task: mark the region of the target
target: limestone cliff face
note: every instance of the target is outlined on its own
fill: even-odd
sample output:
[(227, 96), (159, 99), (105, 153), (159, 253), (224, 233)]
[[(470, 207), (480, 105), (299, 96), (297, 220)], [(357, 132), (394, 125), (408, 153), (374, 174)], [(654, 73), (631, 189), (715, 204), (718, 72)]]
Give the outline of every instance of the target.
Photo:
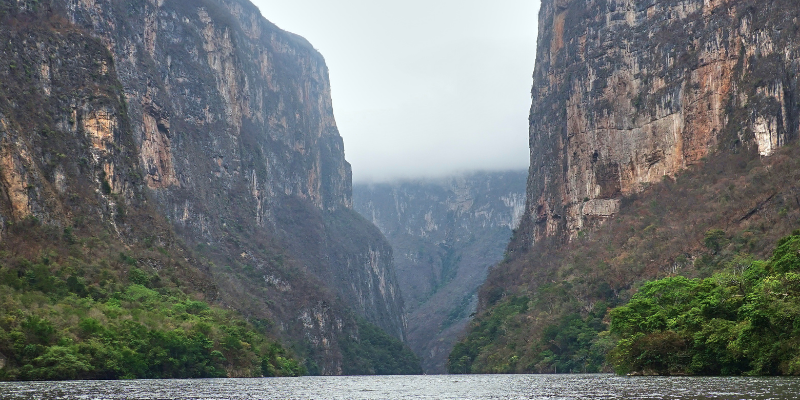
[(538, 46), (530, 121), (531, 162), (528, 193), (528, 206), (521, 230), (510, 249), (524, 249), (545, 236), (561, 236), (568, 239), (617, 213), (621, 196), (633, 193), (698, 161), (711, 152), (754, 148), (765, 157), (798, 134), (798, 63), (800, 40), (797, 30), (800, 11), (795, 1), (707, 0), (544, 0), (541, 7)]
[[(91, 0), (8, 1), (0, 1), (0, 18), (9, 10), (16, 13), (12, 23), (25, 23), (27, 13), (46, 15), (63, 27), (59, 35), (75, 35), (86, 40), (49, 40), (20, 37), (0, 45), (5, 52), (20, 57), (19, 68), (8, 66), (0, 109), (0, 181), (4, 197), (0, 218), (14, 222), (31, 215), (48, 223), (68, 225), (73, 207), (83, 207), (114, 225), (125, 208), (148, 205), (166, 217), (185, 244), (211, 263), (219, 300), (254, 318), (269, 319), (284, 336), (309, 346), (321, 374), (341, 374), (343, 358), (338, 341), (359, 338), (351, 310), (401, 340), (406, 336), (403, 308), (393, 268), (391, 247), (377, 229), (352, 210), (351, 173), (333, 115), (327, 67), (321, 55), (303, 38), (281, 30), (263, 18), (256, 7), (244, 0), (139, 0), (135, 1)], [(55, 119), (42, 135), (30, 135), (37, 121), (25, 121), (16, 95), (33, 91), (28, 107), (46, 103)], [(77, 167), (65, 169), (63, 160), (80, 160)], [(76, 186), (92, 196), (70, 196)], [(125, 224), (118, 225), (119, 234), (124, 237)], [(78, 204), (90, 197), (98, 203)]]
[[(249, 194), (252, 212), (249, 217), (262, 227), (274, 223), (273, 204), (282, 196), (297, 196), (320, 209), (329, 210), (350, 206), (350, 168), (343, 155), (343, 146), (333, 118), (327, 70), (323, 58), (302, 38), (280, 30), (263, 19), (255, 7), (246, 1), (140, 1), (121, 5), (108, 1), (73, 0), (66, 2), (72, 21), (95, 32), (113, 53), (128, 102), (148, 186), (164, 197), (199, 196), (207, 204), (213, 190), (220, 187), (231, 189), (240, 184)], [(212, 241), (216, 234), (201, 227), (209, 212), (187, 199), (171, 214)], [(185, 209), (195, 216), (185, 219)]]
[(445, 373), (446, 358), (477, 305), (477, 288), (483, 283), (489, 267), (502, 260), (505, 247), (524, 210), (526, 171), (476, 173), (432, 180), (421, 180), (376, 184), (358, 184), (354, 186), (354, 208), (381, 229), (394, 249), (399, 284), (408, 313), (408, 344), (421, 357), (425, 373)]
[[(22, 20), (3, 29), (0, 50), (3, 60), (0, 66), (0, 241), (9, 226), (26, 219), (34, 219), (63, 229), (79, 218), (89, 218), (109, 224), (118, 234), (128, 234), (130, 227), (125, 222), (126, 212), (134, 216), (143, 209), (143, 187), (135, 158), (136, 150), (127, 122), (123, 94), (118, 85), (112, 58), (105, 48), (84, 33), (64, 27), (55, 33), (49, 28), (36, 28), (35, 23)], [(153, 226), (154, 235), (158, 226)]]

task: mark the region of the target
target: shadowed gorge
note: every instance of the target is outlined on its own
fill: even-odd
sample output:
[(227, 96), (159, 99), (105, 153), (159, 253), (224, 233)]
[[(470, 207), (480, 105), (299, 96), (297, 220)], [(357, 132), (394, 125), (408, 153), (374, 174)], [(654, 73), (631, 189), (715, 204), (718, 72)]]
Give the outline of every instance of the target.
[(409, 316), (408, 339), (410, 347), (423, 359), (423, 367), (426, 373), (444, 373), (446, 369), (446, 358), (457, 338), (468, 322), (477, 305), (477, 288), (484, 281), (489, 267), (502, 260), (504, 250), (524, 208), (524, 193), (527, 174), (523, 171), (469, 173), (447, 178), (406, 181), (378, 184), (359, 184), (354, 186), (354, 208), (382, 230), (394, 249), (399, 284)]

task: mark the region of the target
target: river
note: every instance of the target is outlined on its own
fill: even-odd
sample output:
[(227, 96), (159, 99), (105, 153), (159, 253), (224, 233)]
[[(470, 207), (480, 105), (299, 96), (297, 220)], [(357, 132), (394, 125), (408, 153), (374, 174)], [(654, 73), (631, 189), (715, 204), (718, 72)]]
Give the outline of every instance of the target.
[(441, 375), (433, 376), (308, 377), (288, 378), (180, 380), (82, 381), (54, 382), (0, 382), (0, 399), (40, 399), (45, 400), (68, 399), (189, 399), (195, 400), (308, 399), (345, 399), (349, 400), (386, 399), (599, 399), (793, 399), (800, 397), (800, 378), (682, 377), (622, 377), (611, 375)]

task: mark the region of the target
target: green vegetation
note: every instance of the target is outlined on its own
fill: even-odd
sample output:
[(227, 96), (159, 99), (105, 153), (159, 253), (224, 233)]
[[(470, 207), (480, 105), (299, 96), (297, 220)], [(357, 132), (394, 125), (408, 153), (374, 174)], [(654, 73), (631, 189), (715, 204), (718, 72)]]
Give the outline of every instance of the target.
[(346, 337), (341, 345), (343, 356), (348, 362), (343, 365), (343, 372), (347, 375), (413, 375), (423, 374), (419, 358), (404, 344), (375, 326), (357, 317), (358, 337)]
[(613, 342), (607, 334), (600, 333), (607, 327), (603, 322), (606, 307), (600, 307), (586, 317), (582, 317), (579, 313), (570, 314), (561, 318), (558, 324), (546, 326), (542, 337), (536, 345), (541, 351), (533, 361), (542, 369), (552, 366), (553, 372), (564, 371), (579, 373), (596, 373), (604, 370), (606, 355)]
[[(140, 264), (144, 261), (179, 271), (180, 266), (173, 264), (163, 253), (141, 249), (142, 259), (117, 250), (113, 243), (98, 243), (97, 238), (78, 238), (71, 229), (61, 232), (30, 219), (11, 227), (10, 231), (19, 241), (7, 241), (0, 252), (0, 355), (6, 364), (0, 371), (1, 380), (31, 380), (223, 377), (230, 376), (296, 376), (305, 372), (286, 350), (232, 311), (224, 310), (201, 300), (201, 293), (188, 294), (187, 289), (175, 284), (179, 280), (174, 270), (163, 277), (159, 271)], [(36, 257), (21, 254), (36, 252)], [(23, 249), (14, 243), (26, 243)]]
[(689, 279), (679, 276), (648, 282), (636, 293), (627, 305), (614, 309), (611, 313), (611, 332), (622, 338), (609, 356), (616, 371), (620, 373), (711, 375), (800, 375), (800, 230), (780, 241), (769, 261), (738, 260), (725, 271), (704, 279)]
[[(673, 178), (667, 178), (638, 194), (622, 198), (619, 215), (567, 243), (545, 238), (529, 250), (518, 250), (526, 232), (517, 232), (505, 261), (491, 271), (480, 293), (479, 311), (464, 340), (454, 348), (449, 360), (450, 372), (492, 373), (497, 372), (532, 373), (614, 371), (614, 366), (601, 356), (615, 347), (618, 339), (609, 330), (607, 309), (626, 305), (648, 281), (681, 276), (689, 280), (719, 279), (718, 273), (741, 276), (754, 259), (768, 260), (777, 242), (800, 226), (800, 146), (792, 142), (767, 159), (744, 150), (734, 153), (718, 153)], [(764, 368), (751, 366), (746, 365), (718, 371), (722, 373), (794, 373), (788, 366)], [(527, 307), (517, 307), (516, 312), (498, 312), (519, 298), (528, 298)], [(711, 373), (712, 367), (700, 367), (682, 373)], [(485, 328), (490, 321), (498, 328), (489, 336)]]
[[(563, 315), (556, 323), (545, 324), (538, 339), (532, 343), (527, 354), (516, 350), (516, 344), (506, 338), (516, 337), (530, 320), (525, 314), (531, 306), (547, 306), (530, 298), (512, 296), (490, 308), (473, 326), (468, 337), (456, 345), (450, 356), (449, 369), (451, 373), (489, 372), (494, 373), (516, 372), (520, 369), (537, 372), (595, 372), (607, 370), (607, 360), (617, 373), (655, 375), (800, 375), (800, 230), (779, 241), (772, 257), (766, 261), (754, 260), (746, 254), (735, 255), (722, 271), (704, 279), (673, 276), (644, 283), (628, 303), (608, 311), (607, 303), (599, 302), (586, 316), (576, 313)], [(500, 349), (486, 357), (486, 348)], [(718, 232), (712, 232), (706, 237), (718, 237)], [(707, 246), (717, 247), (715, 240)], [(521, 360), (520, 353), (529, 357)], [(610, 326), (604, 322), (610, 317)]]
[[(607, 310), (607, 304), (603, 302), (596, 305), (593, 311), (584, 316), (579, 313), (564, 314), (554, 323), (544, 325), (540, 338), (522, 349), (516, 342), (507, 340), (507, 338), (521, 336), (522, 332), (530, 328), (531, 322), (527, 315), (530, 308), (546, 306), (543, 302), (544, 296), (535, 296), (533, 300), (526, 297), (513, 296), (493, 307), (476, 322), (466, 339), (455, 346), (449, 358), (448, 368), (451, 373), (514, 373), (520, 370), (543, 373), (572, 372), (596, 373), (606, 370), (606, 354), (614, 343), (606, 331), (608, 327), (603, 320)], [(485, 351), (492, 347), (492, 352)]]
[[(473, 328), (465, 341), (457, 343), (450, 355), (449, 362), (449, 372), (454, 373), (470, 373), (477, 372), (474, 364), (476, 359), (480, 354), (480, 350), (499, 338), (501, 333), (513, 328), (524, 322), (515, 317), (527, 311), (529, 301), (528, 297), (513, 297), (491, 309)], [(492, 358), (501, 354), (497, 353), (490, 356), (490, 361), (494, 366), (490, 372), (497, 373), (507, 373), (513, 371), (512, 366), (519, 358), (515, 355), (506, 360)]]

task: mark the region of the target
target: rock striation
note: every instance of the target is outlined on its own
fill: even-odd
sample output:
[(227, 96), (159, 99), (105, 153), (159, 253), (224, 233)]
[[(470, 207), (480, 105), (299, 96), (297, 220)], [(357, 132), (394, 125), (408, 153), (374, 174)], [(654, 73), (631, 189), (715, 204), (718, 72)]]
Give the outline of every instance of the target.
[[(363, 318), (402, 341), (406, 337), (403, 305), (393, 267), (391, 247), (376, 228), (352, 210), (351, 172), (333, 114), (327, 68), (323, 58), (304, 38), (281, 30), (263, 18), (256, 7), (245, 0), (142, 0), (121, 2), (106, 0), (0, 1), (0, 17), (14, 14), (13, 24), (24, 24), (36, 14), (58, 23), (52, 38), (19, 37), (1, 46), (26, 63), (1, 72), (12, 78), (24, 78), (18, 87), (7, 87), (0, 101), (2, 220), (14, 222), (32, 215), (45, 222), (70, 226), (73, 222), (73, 207), (87, 207), (99, 218), (115, 226), (120, 237), (127, 241), (126, 224), (117, 223), (125, 209), (148, 209), (166, 219), (185, 246), (209, 262), (219, 301), (242, 312), (245, 316), (273, 321), (277, 332), (305, 349), (324, 375), (343, 373), (341, 341), (359, 339), (355, 318)], [(33, 87), (35, 100), (52, 108), (46, 133), (30, 131), (37, 121), (23, 121), (7, 113), (20, 109), (14, 93), (28, 93)], [(74, 199), (94, 198), (99, 204), (69, 204), (70, 193)], [(85, 195), (73, 195), (78, 186)], [(45, 151), (51, 144), (63, 147)], [(78, 160), (78, 168), (66, 161)]]
[(446, 359), (460, 333), (466, 326), (477, 305), (477, 289), (483, 282), (490, 267), (501, 260), (507, 243), (525, 208), (526, 171), (466, 173), (453, 177), (425, 180), (414, 180), (376, 184), (355, 184), (354, 189), (354, 208), (381, 229), (393, 247), (398, 280), (408, 315), (408, 344), (422, 359), (424, 372), (429, 373), (446, 373)]
[(795, 2), (787, 0), (760, 2), (749, 0), (544, 0), (540, 12), (539, 37), (530, 116), (531, 163), (527, 197), (528, 204), (518, 236), (509, 249), (523, 251), (542, 238), (556, 236), (569, 240), (618, 213), (620, 197), (634, 193), (703, 159), (712, 152), (754, 148), (765, 157), (798, 135), (798, 60), (800, 47), (797, 30), (800, 13)]

